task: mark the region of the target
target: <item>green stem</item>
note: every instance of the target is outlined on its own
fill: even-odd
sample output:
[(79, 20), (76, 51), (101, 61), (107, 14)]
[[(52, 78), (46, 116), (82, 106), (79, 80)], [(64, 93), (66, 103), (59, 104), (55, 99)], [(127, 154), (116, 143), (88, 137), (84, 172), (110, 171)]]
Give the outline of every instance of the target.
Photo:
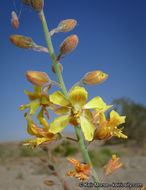
[(54, 49), (52, 43), (51, 38), (49, 34), (47, 23), (45, 18), (43, 10), (39, 13), (39, 14), (42, 24), (45, 36), (45, 37), (47, 44), (50, 56), (51, 56), (51, 59), (56, 73), (59, 84), (60, 82), (61, 88), (61, 89), (63, 93), (67, 98), (68, 96), (68, 94), (65, 86), (64, 83), (60, 70), (57, 63), (56, 58), (54, 51)]
[[(56, 58), (54, 51), (54, 50), (49, 32), (46, 20), (44, 14), (43, 9), (39, 14), (39, 16), (41, 20), (45, 36), (46, 41), (53, 65), (57, 76), (58, 82), (60, 83), (62, 92), (66, 98), (69, 98), (65, 85), (63, 80), (62, 75), (59, 68), (57, 63)], [(84, 158), (87, 163), (90, 162), (91, 164), (91, 168), (94, 181), (94, 182), (99, 183), (99, 181), (95, 171), (92, 164), (87, 150), (86, 150), (84, 142), (81, 134), (80, 129), (79, 127), (75, 127), (76, 136), (77, 136), (79, 143), (79, 145), (83, 154)], [(102, 188), (97, 188), (100, 190), (102, 190)]]
[[(79, 143), (81, 149), (85, 160), (87, 164), (89, 161), (91, 164), (91, 168), (94, 181), (94, 182), (99, 183), (99, 180), (96, 174), (96, 171), (95, 171), (92, 163), (87, 150), (85, 147), (85, 146), (82, 136), (80, 129), (77, 125), (75, 128), (76, 133)], [(99, 187), (98, 190), (102, 190), (103, 189)]]

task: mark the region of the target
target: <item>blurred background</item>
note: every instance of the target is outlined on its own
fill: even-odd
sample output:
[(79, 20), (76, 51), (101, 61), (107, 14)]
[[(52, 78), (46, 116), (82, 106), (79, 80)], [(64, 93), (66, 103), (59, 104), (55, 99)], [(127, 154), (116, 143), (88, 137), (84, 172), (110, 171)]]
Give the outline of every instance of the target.
[[(56, 27), (60, 21), (70, 18), (76, 19), (78, 23), (75, 29), (68, 33), (60, 33), (53, 36), (52, 39), (56, 54), (57, 56), (59, 52), (59, 46), (66, 37), (72, 34), (77, 34), (79, 37), (79, 44), (75, 51), (74, 51), (61, 60), (64, 68), (63, 75), (68, 91), (72, 85), (81, 79), (85, 73), (96, 70), (100, 70), (108, 74), (109, 78), (103, 83), (99, 85), (87, 87), (88, 92), (88, 100), (95, 96), (101, 96), (108, 105), (112, 104), (113, 100), (123, 97), (131, 98), (127, 100), (139, 105), (145, 108), (146, 104), (145, 98), (146, 96), (146, 77), (145, 73), (146, 69), (146, 13), (146, 3), (144, 0), (140, 1), (134, 0), (110, 0), (112, 1), (105, 0), (101, 1), (97, 0), (75, 1), (59, 0), (49, 1), (46, 0), (44, 10), (48, 24), (50, 30)], [(10, 42), (9, 37), (14, 34), (24, 35), (32, 38), (33, 41), (40, 45), (46, 46), (41, 23), (36, 13), (30, 8), (22, 4), (20, 0), (5, 0), (0, 7), (1, 25), (1, 33), (0, 38), (1, 44), (1, 62), (0, 77), (1, 85), (0, 102), (1, 108), (0, 141), (23, 139), (27, 137), (26, 128), (26, 122), (22, 112), (18, 110), (19, 106), (28, 103), (28, 98), (23, 90), (32, 91), (33, 85), (28, 82), (25, 76), (25, 72), (29, 70), (44, 71), (54, 80), (57, 80), (54, 74), (51, 70), (51, 60), (47, 53), (40, 53), (29, 50), (25, 50), (17, 48)], [(15, 10), (19, 17), (20, 27), (16, 31), (11, 24), (11, 12)], [(53, 87), (51, 92), (58, 88)], [(72, 130), (69, 126), (66, 130)], [(141, 128), (138, 124), (137, 128)]]
[[(56, 55), (59, 53), (59, 46), (66, 37), (73, 34), (77, 34), (79, 38), (79, 43), (76, 49), (71, 53), (61, 60), (63, 67), (63, 75), (66, 86), (68, 90), (88, 72), (96, 70), (100, 70), (108, 74), (109, 78), (103, 83), (95, 86), (84, 87), (88, 90), (88, 100), (96, 96), (101, 96), (105, 102), (109, 105), (113, 104), (115, 109), (122, 115), (126, 115), (126, 122), (124, 125), (124, 132), (128, 137), (127, 141), (115, 138), (105, 142), (96, 142), (91, 148), (90, 154), (97, 168), (100, 176), (102, 172), (99, 168), (103, 167), (111, 157), (115, 151), (121, 156), (125, 164), (125, 168), (121, 169), (119, 173), (108, 180), (127, 181), (144, 183), (146, 178), (144, 169), (146, 164), (145, 152), (146, 148), (146, 50), (146, 0), (128, 0), (91, 0), (79, 1), (55, 0), (51, 1), (45, 0), (45, 5), (44, 10), (48, 24), (49, 30), (56, 28), (60, 21), (71, 18), (76, 19), (78, 23), (74, 30), (68, 33), (63, 33), (55, 34), (52, 39)], [(8, 179), (8, 184), (16, 180), (14, 187), (2, 185), (1, 190), (32, 189), (48, 189), (48, 187), (40, 186), (40, 180), (44, 178), (48, 173), (48, 169), (45, 174), (39, 159), (42, 154), (41, 149), (34, 152), (21, 146), (22, 142), (18, 142), (29, 137), (26, 130), (26, 122), (22, 112), (18, 109), (20, 105), (24, 105), (29, 102), (24, 90), (32, 91), (33, 85), (28, 82), (25, 76), (25, 72), (29, 70), (47, 72), (52, 80), (57, 80), (54, 74), (51, 70), (51, 60), (47, 53), (19, 49), (10, 42), (9, 37), (14, 34), (24, 35), (32, 38), (32, 40), (38, 44), (46, 47), (46, 44), (41, 24), (36, 13), (31, 8), (27, 7), (19, 0), (6, 0), (1, 2), (0, 8), (1, 28), (0, 43), (1, 41), (0, 52), (1, 61), (0, 78), (1, 87), (0, 100), (0, 107), (1, 111), (0, 118), (0, 153), (1, 162), (6, 164), (6, 168), (1, 168), (4, 173), (3, 181), (8, 172), (12, 177)], [(74, 143), (60, 142), (60, 145), (56, 144), (52, 147), (52, 151), (63, 165), (66, 156), (71, 156), (76, 153), (79, 158), (81, 158), (80, 152)], [(19, 29), (14, 29), (11, 24), (11, 11), (15, 11), (19, 17), (20, 26)], [(69, 126), (64, 130), (67, 134), (72, 136), (73, 128)], [(59, 88), (54, 87), (50, 90), (50, 94)], [(10, 174), (14, 167), (16, 170), (16, 174)], [(10, 161), (19, 161), (11, 166)], [(31, 180), (34, 181), (34, 186), (30, 187)], [(27, 178), (29, 172), (34, 175)], [(101, 147), (96, 150), (96, 143)], [(26, 178), (27, 185), (22, 182)], [(50, 187), (55, 189), (60, 186)], [(25, 164), (29, 159), (29, 165)], [(36, 170), (36, 162), (39, 166)], [(52, 113), (50, 117), (54, 118)], [(107, 118), (109, 113), (107, 111)]]

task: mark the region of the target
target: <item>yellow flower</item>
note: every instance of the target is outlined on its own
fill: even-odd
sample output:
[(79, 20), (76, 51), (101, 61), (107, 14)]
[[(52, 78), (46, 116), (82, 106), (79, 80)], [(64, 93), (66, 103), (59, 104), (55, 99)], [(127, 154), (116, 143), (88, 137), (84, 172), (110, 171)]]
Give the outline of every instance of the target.
[(53, 139), (49, 139), (46, 137), (40, 137), (42, 138), (38, 137), (36, 137), (32, 139), (28, 139), (24, 140), (24, 144), (22, 145), (27, 146), (32, 146), (32, 148), (34, 148), (38, 146), (45, 146), (49, 144), (55, 140)]
[(96, 97), (91, 100), (86, 104), (88, 92), (82, 87), (77, 86), (79, 87), (75, 87), (70, 91), (69, 96), (69, 100), (60, 92), (58, 91), (49, 96), (51, 102), (60, 106), (62, 106), (61, 107), (55, 110), (55, 113), (59, 115), (64, 115), (54, 119), (50, 126), (50, 132), (51, 132), (55, 134), (62, 131), (68, 124), (69, 123), (74, 126), (77, 126), (80, 122), (81, 128), (82, 130), (86, 140), (90, 141), (93, 139), (95, 127), (92, 122), (92, 115), (89, 109), (102, 109), (101, 102), (103, 102), (103, 101), (100, 97)]
[(30, 116), (26, 114), (25, 116), (27, 121), (27, 131), (29, 135), (34, 136), (36, 137), (33, 139), (29, 139), (25, 140), (25, 144), (23, 145), (33, 145), (33, 147), (35, 147), (39, 145), (44, 145), (44, 143), (47, 144), (55, 140), (56, 140), (61, 137), (60, 134), (54, 134), (49, 132), (49, 125), (43, 115), (43, 108), (38, 115), (37, 118), (39, 121), (44, 127), (40, 127), (35, 124), (33, 120)]
[(85, 165), (86, 164), (81, 164), (78, 160), (71, 158), (67, 158), (67, 160), (71, 162), (74, 166), (75, 167), (75, 171), (71, 170), (70, 172), (66, 173), (66, 176), (73, 176), (79, 179), (80, 180), (87, 180), (89, 177), (91, 172), (91, 168), (90, 164), (91, 165), (89, 161), (89, 163)]
[[(27, 108), (31, 109), (29, 111), (30, 116), (31, 115), (36, 114), (36, 111), (41, 105), (50, 109), (54, 109), (54, 107), (52, 103), (50, 102), (49, 97), (46, 92), (45, 94), (42, 90), (42, 87), (38, 86), (34, 86), (34, 92), (29, 92), (25, 90), (24, 91), (28, 96), (30, 101), (31, 101), (29, 104), (25, 105), (21, 105), (19, 109), (22, 111), (23, 110)], [(50, 86), (51, 88), (50, 84), (48, 87)]]
[(122, 130), (123, 128), (118, 129), (117, 126), (121, 124), (125, 123), (125, 118), (127, 117), (123, 116), (120, 116), (116, 111), (112, 110), (110, 113), (110, 117), (109, 120), (106, 120), (105, 116), (103, 112), (99, 113), (99, 115), (97, 119), (96, 117), (97, 121), (97, 123), (94, 119), (93, 123), (95, 124), (95, 122), (98, 126), (96, 130), (94, 135), (94, 139), (102, 140), (106, 140), (112, 137), (112, 136), (116, 136), (120, 138), (125, 138), (126, 140), (127, 136), (122, 133)]
[(112, 160), (110, 160), (104, 169), (104, 176), (107, 176), (111, 174), (117, 170), (119, 168), (123, 166), (123, 163), (122, 162), (118, 163), (118, 160), (121, 158), (117, 158), (116, 155), (112, 155)]

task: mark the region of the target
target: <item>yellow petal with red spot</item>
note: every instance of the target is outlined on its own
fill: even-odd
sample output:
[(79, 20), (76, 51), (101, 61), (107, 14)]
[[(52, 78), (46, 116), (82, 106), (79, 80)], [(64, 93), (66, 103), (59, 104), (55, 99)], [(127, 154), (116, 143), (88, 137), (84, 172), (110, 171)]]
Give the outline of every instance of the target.
[(50, 132), (54, 134), (61, 132), (68, 124), (70, 119), (70, 116), (68, 115), (64, 115), (66, 116), (62, 116), (55, 118), (53, 122), (51, 123), (49, 131)]
[(38, 98), (40, 97), (36, 94), (32, 92), (29, 92), (26, 90), (23, 91), (28, 95), (30, 101), (34, 100)]
[(79, 87), (75, 87), (70, 91), (69, 95), (70, 99), (70, 103), (71, 101), (72, 105), (76, 105), (77, 104), (81, 106), (82, 106), (86, 103), (88, 95), (87, 90), (86, 92), (85, 88), (81, 87), (77, 86)]
[(47, 121), (44, 116), (43, 107), (37, 116), (37, 118), (40, 124), (42, 125), (47, 129), (49, 129), (49, 125)]
[(51, 102), (58, 105), (62, 106), (66, 106), (69, 105), (69, 102), (65, 97), (60, 91), (56, 91), (58, 92), (55, 92), (49, 96)]
[(69, 112), (69, 108), (67, 107), (62, 107), (57, 109), (53, 112), (56, 114), (61, 115), (67, 114), (65, 113)]
[(94, 133), (95, 129), (95, 127), (91, 122), (91, 121), (86, 118), (82, 116), (81, 115), (80, 120), (81, 128), (86, 140), (91, 141), (93, 140)]
[(34, 122), (30, 116), (26, 115), (27, 125), (27, 130), (28, 134), (32, 135), (33, 136), (37, 134), (37, 130), (35, 129), (35, 125), (36, 126)]
[(35, 147), (40, 145), (47, 144), (48, 142), (48, 144), (52, 142), (53, 141), (55, 140), (53, 139), (51, 139), (47, 137), (40, 137), (42, 138), (37, 137), (32, 139), (27, 139), (23, 142), (26, 142), (22, 145), (29, 146), (33, 146), (35, 149)]

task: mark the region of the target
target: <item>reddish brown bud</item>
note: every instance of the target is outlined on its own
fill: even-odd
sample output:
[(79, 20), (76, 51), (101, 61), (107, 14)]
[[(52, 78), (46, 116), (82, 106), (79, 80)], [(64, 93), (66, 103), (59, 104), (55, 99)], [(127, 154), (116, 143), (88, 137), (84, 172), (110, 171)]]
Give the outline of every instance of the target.
[(56, 176), (58, 175), (57, 171), (53, 171), (52, 174)]
[(52, 157), (51, 158), (54, 163), (56, 163), (56, 157), (52, 155)]
[(11, 21), (12, 25), (16, 30), (19, 26), (19, 22), (17, 14), (13, 11), (12, 11), (11, 15), (12, 13), (12, 18)]
[(43, 162), (46, 162), (48, 160), (46, 158), (42, 156), (41, 158), (40, 156), (40, 160)]
[(20, 48), (27, 49), (31, 49), (35, 48), (35, 44), (32, 40), (31, 38), (19, 35), (14, 35), (10, 36), (10, 41), (16, 46)]
[(50, 80), (48, 76), (45, 72), (31, 71), (27, 71), (26, 74), (26, 76), (29, 81), (30, 82), (35, 85), (39, 86), (43, 86), (51, 82), (50, 81)]
[(83, 79), (80, 81), (80, 84), (85, 85), (94, 85), (99, 84), (103, 82), (107, 79), (108, 75), (109, 74), (106, 74), (101, 71), (92, 71), (94, 72), (90, 72), (84, 75)]
[[(61, 72), (63, 71), (63, 67), (61, 63), (58, 63), (59, 68)], [(52, 64), (52, 69), (53, 73), (56, 73), (53, 65)]]
[(48, 166), (50, 170), (55, 171), (55, 170), (54, 166), (49, 164)]
[(48, 186), (53, 186), (54, 184), (55, 183), (51, 180), (46, 180), (45, 179), (44, 184)]
[(66, 19), (68, 20), (64, 20), (60, 22), (56, 30), (60, 32), (66, 32), (70, 31), (76, 26), (77, 22), (76, 20), (72, 19)]
[(30, 0), (22, 0), (22, 1), (25, 5), (30, 6)]
[(31, 0), (30, 2), (32, 7), (35, 11), (39, 13), (43, 8), (44, 6), (44, 0)]
[(60, 51), (59, 55), (57, 59), (58, 62), (63, 54), (67, 54), (73, 51), (76, 47), (78, 43), (78, 39), (77, 35), (70, 35), (72, 36), (67, 37), (62, 43), (60, 47)]

